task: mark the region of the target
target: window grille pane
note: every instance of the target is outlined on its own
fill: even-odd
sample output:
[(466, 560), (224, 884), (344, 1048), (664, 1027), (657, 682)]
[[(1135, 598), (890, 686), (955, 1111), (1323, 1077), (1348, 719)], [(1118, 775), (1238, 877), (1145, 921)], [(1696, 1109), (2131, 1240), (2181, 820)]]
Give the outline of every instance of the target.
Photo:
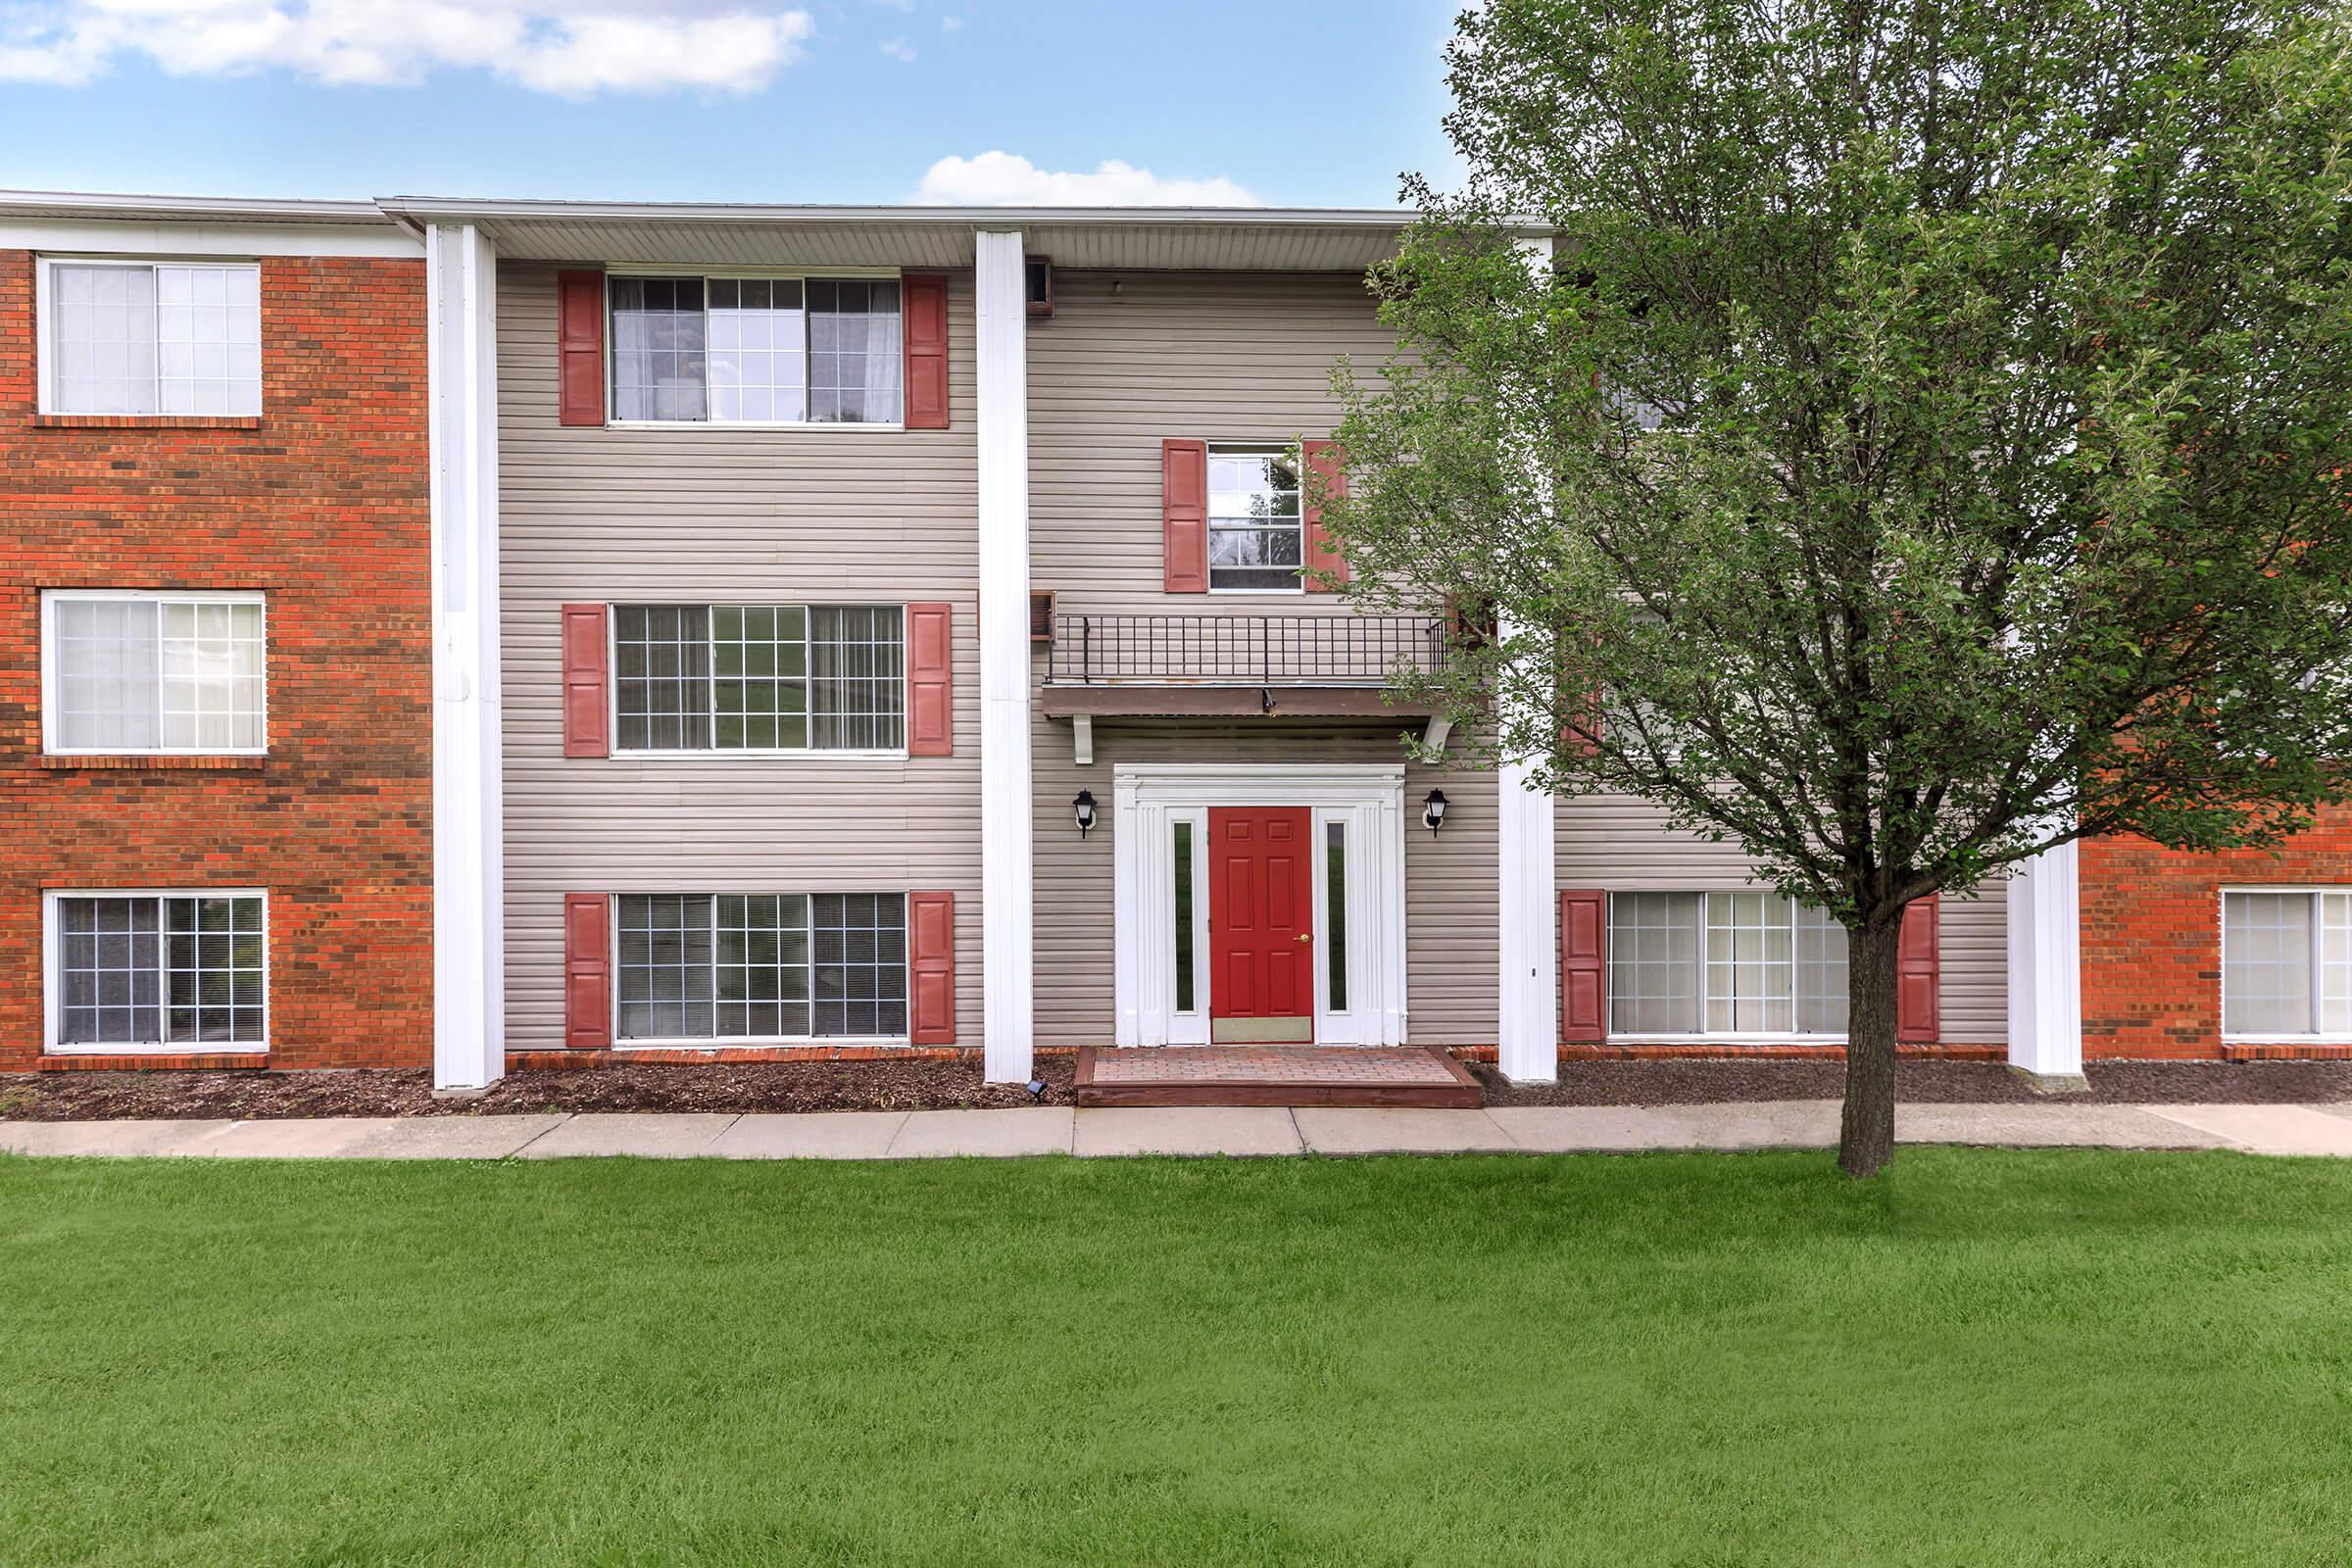
[(800, 749), (808, 745), (808, 612), (798, 607), (738, 608), (717, 607), (710, 610), (714, 744), (720, 749)]
[(1326, 822), (1326, 854), (1327, 899), (1324, 939), (1327, 967), (1328, 1007), (1336, 1013), (1348, 1010), (1346, 828), (1344, 821)]
[(810, 899), (814, 970), (813, 1035), (821, 1036), (900, 1036), (906, 1033), (905, 897), (895, 894), (825, 894)]
[(1211, 450), (1208, 456), (1208, 561), (1211, 589), (1296, 589), (1301, 585), (1302, 546), (1299, 476), (1295, 459), (1286, 452)]
[(162, 734), (167, 749), (205, 752), (259, 749), (263, 744), (265, 678), (263, 608), (255, 603), (166, 603), (161, 608)]
[(1795, 910), (1796, 1031), (1803, 1034), (1842, 1035), (1847, 1032), (1849, 1020), (1848, 932), (1820, 908), (1802, 905)]
[(59, 925), (60, 1044), (74, 1046), (161, 1044), (165, 1039), (160, 1004), (162, 980), (158, 901), (152, 898), (61, 898), (57, 903)]
[(105, 601), (66, 600), (55, 604), (57, 728), (59, 745), (76, 751), (154, 751), (163, 744), (159, 687), (159, 604), (151, 600)]
[(1690, 1034), (1699, 1026), (1699, 929), (1703, 899), (1694, 893), (1637, 893), (1612, 895), (1609, 950), (1611, 1031), (1619, 1034)]
[(797, 279), (710, 279), (708, 286), (708, 364), (711, 420), (801, 421), (807, 417), (807, 332), (802, 282)]
[(706, 315), (702, 278), (615, 278), (611, 280), (612, 368), (614, 416), (621, 419), (699, 420), (706, 419)]
[(2321, 1032), (2330, 1035), (2352, 1035), (2352, 892), (2321, 895)]
[(903, 744), (904, 673), (902, 612), (897, 608), (817, 608), (808, 611), (813, 745), (819, 749), (895, 750)]
[(154, 270), (157, 305), (156, 343), (160, 408), (165, 415), (254, 416), (261, 412), (258, 268), (160, 266)]
[(721, 895), (717, 900), (715, 1033), (722, 1037), (801, 1037), (810, 1034), (810, 979), (808, 897), (799, 895)]
[(622, 606), (614, 608), (614, 672), (617, 750), (704, 750), (711, 746), (710, 612), (705, 607)]
[(712, 919), (714, 899), (708, 895), (623, 895), (617, 899), (617, 946), (618, 1034), (623, 1039), (709, 1038), (714, 1034)]
[(808, 342), (808, 417), (813, 421), (895, 423), (902, 419), (900, 286), (896, 280), (811, 280), (807, 284)]
[(2223, 943), (2224, 1032), (2238, 1035), (2300, 1035), (2313, 1031), (2312, 919), (2314, 900), (2310, 894), (2230, 893), (2224, 897)]
[(1175, 998), (1174, 1011), (1187, 1014), (1196, 1010), (1194, 906), (1195, 879), (1194, 825), (1189, 819), (1172, 822), (1172, 863)]
[(1788, 1033), (1793, 1029), (1790, 901), (1776, 893), (1708, 894), (1707, 899), (1707, 979), (1706, 1027), (1709, 1033)]
[(58, 265), (51, 270), (51, 392), (58, 412), (99, 415), (147, 415), (157, 413), (157, 359), (156, 270), (150, 267)]
[(165, 900), (167, 923), (168, 1040), (172, 1043), (258, 1044), (264, 1040), (265, 942), (261, 898), (175, 897)]

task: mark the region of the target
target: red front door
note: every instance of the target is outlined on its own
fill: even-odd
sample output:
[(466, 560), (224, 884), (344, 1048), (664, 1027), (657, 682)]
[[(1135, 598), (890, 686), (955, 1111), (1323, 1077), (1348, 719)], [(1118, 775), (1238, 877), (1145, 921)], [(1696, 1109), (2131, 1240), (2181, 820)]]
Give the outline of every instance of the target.
[(1267, 1042), (1309, 1043), (1313, 1037), (1314, 988), (1313, 897), (1310, 852), (1311, 811), (1303, 808), (1233, 808), (1208, 810), (1212, 1041), (1239, 1043)]

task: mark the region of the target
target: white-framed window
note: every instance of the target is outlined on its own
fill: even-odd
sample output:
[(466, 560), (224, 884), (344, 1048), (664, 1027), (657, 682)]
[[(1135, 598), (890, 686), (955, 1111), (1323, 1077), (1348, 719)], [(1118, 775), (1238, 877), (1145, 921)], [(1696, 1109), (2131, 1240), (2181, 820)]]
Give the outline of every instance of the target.
[(902, 290), (898, 275), (835, 276), (614, 275), (609, 278), (612, 416), (615, 422), (832, 423), (898, 425), (904, 420)]
[(261, 755), (267, 748), (267, 641), (265, 597), (251, 592), (57, 590), (42, 595), (44, 749), (52, 755)]
[(2227, 1037), (2274, 1040), (2296, 1038), (2352, 1040), (2352, 888), (2279, 889), (2224, 890), (2222, 897), (2222, 1032)]
[(43, 257), (38, 274), (39, 400), (42, 413), (102, 416), (258, 416), (262, 410), (258, 263), (249, 262), (142, 261)]
[(624, 1043), (691, 1040), (902, 1039), (907, 1034), (906, 898), (896, 893), (796, 894), (629, 894), (615, 897), (616, 1040)]
[(1662, 891), (1611, 894), (1608, 951), (1611, 1036), (1842, 1039), (1848, 1026), (1847, 932), (1821, 910), (1773, 892)]
[(1207, 449), (1208, 529), (1208, 587), (1211, 592), (1253, 593), (1296, 593), (1304, 591), (1301, 494), (1298, 455), (1285, 449), (1211, 444)]
[(266, 1049), (268, 1037), (267, 894), (259, 890), (201, 891), (49, 891), (44, 897), (48, 1051), (66, 1053)]
[(902, 606), (792, 606), (616, 605), (612, 613), (615, 752), (772, 754), (830, 753), (898, 754), (905, 748), (905, 617)]

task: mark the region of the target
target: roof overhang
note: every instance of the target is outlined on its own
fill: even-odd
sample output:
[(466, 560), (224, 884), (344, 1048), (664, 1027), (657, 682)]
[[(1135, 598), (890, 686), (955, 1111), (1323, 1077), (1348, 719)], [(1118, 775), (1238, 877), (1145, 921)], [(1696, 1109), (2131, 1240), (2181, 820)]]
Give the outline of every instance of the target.
[(1391, 255), (1414, 215), (1404, 210), (1233, 208), (1076, 208), (654, 204), (398, 197), (383, 200), (382, 211), (412, 224), (467, 223), (478, 226), (503, 258), (604, 264), (956, 268), (970, 265), (977, 232), (1019, 229), (1026, 249), (1068, 269), (1358, 271)]

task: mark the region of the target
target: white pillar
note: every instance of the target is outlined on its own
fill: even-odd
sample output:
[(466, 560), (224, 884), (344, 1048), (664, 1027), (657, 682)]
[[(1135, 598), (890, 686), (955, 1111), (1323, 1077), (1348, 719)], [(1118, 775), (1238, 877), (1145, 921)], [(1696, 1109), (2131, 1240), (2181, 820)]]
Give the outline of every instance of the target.
[[(1497, 1034), (1498, 1067), (1512, 1082), (1552, 1082), (1557, 1078), (1558, 1012), (1552, 797), (1531, 783), (1532, 767), (1516, 762), (1501, 765), (1497, 781), (1499, 989)], [(1531, 270), (1547, 273), (1551, 266), (1549, 239), (1521, 240), (1521, 253)], [(1506, 623), (1501, 629), (1506, 640), (1514, 629)]]
[(434, 1084), (437, 1089), (480, 1089), (500, 1080), (504, 1071), (503, 881), (494, 248), (472, 225), (434, 225), (426, 233), (430, 462), (434, 909)]
[(2009, 1064), (2039, 1079), (2063, 1083), (2082, 1076), (2078, 844), (2070, 842), (2034, 858), (2007, 885), (2007, 955)]
[(975, 276), (981, 751), (983, 961), (985, 1076), (992, 1083), (1024, 1083), (1031, 1075), (1034, 1030), (1032, 808), (1028, 546), (1027, 411), (1025, 355), (1027, 323), (1022, 232), (978, 232)]

